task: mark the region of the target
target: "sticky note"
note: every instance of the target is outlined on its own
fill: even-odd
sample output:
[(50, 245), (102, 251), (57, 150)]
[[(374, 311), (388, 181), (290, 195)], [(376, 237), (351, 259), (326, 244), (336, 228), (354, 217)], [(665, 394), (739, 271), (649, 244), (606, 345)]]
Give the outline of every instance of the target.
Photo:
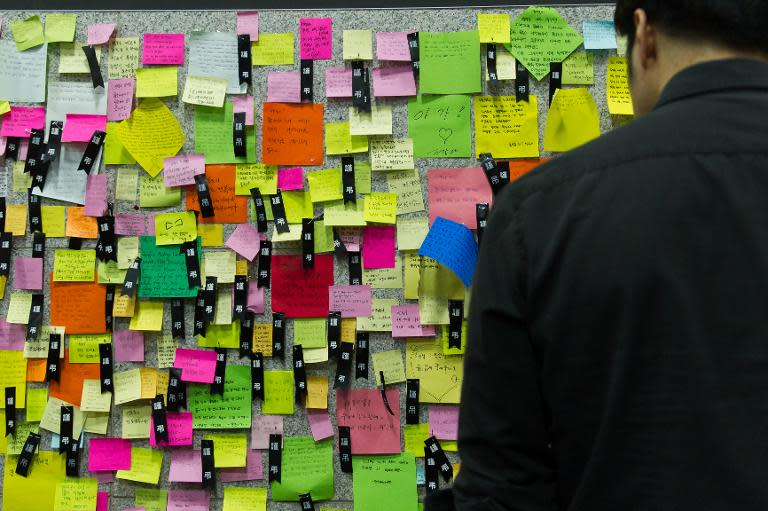
[(99, 364), (99, 344), (111, 344), (111, 334), (106, 334), (74, 334), (69, 336), (69, 361), (73, 363), (86, 363)]
[(31, 505), (38, 509), (53, 509), (56, 501), (56, 489), (58, 483), (65, 480), (65, 469), (66, 457), (62, 456), (55, 452), (40, 450), (35, 456), (34, 470), (30, 470), (28, 477), (24, 477), (15, 473), (16, 466), (18, 462), (19, 456), (8, 456), (4, 464), (3, 493), (3, 510), (8, 511), (27, 511)]
[(116, 474), (116, 478), (129, 480), (143, 483), (156, 485), (158, 484), (163, 460), (163, 451), (154, 449), (133, 447), (131, 450), (131, 459), (132, 461), (130, 470), (118, 470)]
[(435, 329), (433, 325), (422, 325), (420, 321), (419, 304), (412, 304), (407, 304), (391, 306), (391, 312), (392, 336), (397, 338), (416, 337), (433, 337), (435, 334)]
[(263, 163), (283, 165), (321, 165), (323, 161), (323, 104), (304, 104), (264, 103), (263, 108), (262, 155)]
[(252, 41), (252, 58), (254, 66), (290, 65), (294, 65), (294, 35), (291, 31), (287, 33), (270, 34), (260, 33), (258, 41)]
[(167, 507), (167, 501), (168, 491), (166, 490), (146, 488), (136, 488), (134, 504), (139, 510), (142, 508), (146, 511), (165, 511)]
[(259, 11), (238, 11), (236, 14), (237, 18), (236, 19), (237, 34), (242, 35), (247, 34), (252, 42), (259, 40)]
[(594, 54), (586, 51), (575, 51), (563, 61), (563, 66), (562, 81), (563, 85), (590, 85), (594, 84)]
[(626, 115), (630, 116), (634, 115), (633, 105), (628, 82), (627, 65), (627, 59), (623, 57), (610, 57), (608, 61), (607, 78), (607, 100), (609, 113), (613, 115)]
[(388, 137), (373, 137), (370, 142), (370, 153), (372, 170), (377, 171), (384, 171), (410, 169), (415, 169), (413, 149), (413, 141), (409, 138), (396, 139)]
[(471, 156), (470, 97), (465, 95), (448, 95), (444, 96), (421, 96), (408, 100), (408, 133), (413, 142), (414, 156), (418, 158), (455, 158)]
[(368, 137), (363, 135), (358, 135), (354, 136), (350, 134), (350, 126), (348, 122), (340, 122), (336, 123), (325, 123), (325, 134), (326, 154), (331, 155), (343, 155), (368, 152)]
[(584, 144), (600, 136), (600, 122), (598, 108), (588, 89), (584, 88), (576, 88), (572, 89), (557, 89), (547, 119), (544, 138), (544, 150), (554, 152), (565, 152)]
[(332, 58), (332, 22), (331, 18), (302, 18), (300, 21), (300, 49), (301, 59), (318, 60), (327, 60)]
[(135, 77), (139, 62), (139, 47), (140, 45), (138, 37), (116, 37), (109, 40), (108, 67), (108, 76), (110, 80), (121, 78), (128, 78)]
[(158, 445), (179, 446), (191, 446), (193, 439), (193, 421), (191, 412), (167, 412), (166, 417), (168, 436), (168, 442), (163, 441), (159, 445), (155, 436), (154, 419), (151, 418), (150, 439), (150, 445), (154, 447)]
[(154, 98), (161, 97), (176, 96), (178, 89), (178, 66), (161, 66), (157, 67), (136, 69), (136, 98)]
[[(419, 399), (421, 403), (459, 404), (461, 383), (463, 379), (463, 357), (444, 355), (439, 343), (432, 339), (425, 340), (411, 339), (406, 343), (406, 378), (420, 379), (420, 392)], [(442, 367), (443, 371), (435, 371), (430, 368), (437, 366)]]
[(44, 129), (46, 110), (45, 108), (37, 107), (11, 106), (11, 111), (2, 117), (2, 126), (0, 126), (0, 136), (5, 137), (17, 137), (29, 139), (31, 129)]
[(227, 86), (227, 80), (219, 78), (188, 75), (186, 79), (182, 100), (186, 103), (221, 108), (224, 102)]
[(81, 410), (85, 412), (109, 412), (111, 407), (112, 397), (112, 393), (108, 392), (101, 393), (101, 384), (99, 380), (83, 380), (83, 389), (81, 399)]
[(224, 490), (223, 507), (223, 511), (266, 511), (267, 507), (267, 492), (266, 488), (254, 488), (232, 487), (226, 487)]
[(458, 429), (459, 407), (444, 405), (445, 406), (430, 405), (428, 411), (430, 431), (432, 435), (441, 440), (457, 440), (458, 434)]
[(165, 186), (169, 187), (176, 186), (195, 185), (194, 176), (197, 175), (205, 174), (205, 156), (201, 154), (189, 154), (187, 155), (181, 155), (169, 158), (164, 158), (163, 169), (163, 179)]
[(496, 158), (535, 158), (539, 156), (538, 104), (536, 96), (530, 96), (529, 101), (518, 101), (512, 96), (476, 96), (474, 100), (475, 116), (475, 151), (478, 155), (484, 153), (490, 153)]
[(43, 26), (39, 16), (32, 16), (22, 20), (18, 20), (11, 22), (11, 30), (18, 51), (23, 51), (41, 45), (45, 42), (43, 31)]
[(311, 437), (285, 437), (283, 441), (281, 482), (274, 481), (271, 483), (272, 499), (276, 501), (297, 501), (300, 494), (310, 492), (314, 500), (325, 500), (332, 499), (334, 494), (333, 487), (334, 474), (333, 467), (333, 440), (328, 440), (317, 442)]
[[(90, 74), (90, 67), (86, 55), (82, 49), (85, 44), (77, 42), (73, 43), (59, 43), (59, 74)], [(97, 63), (101, 64), (101, 50), (97, 48), (95, 54), (97, 59)]]
[(259, 163), (251, 164), (237, 164), (235, 168), (235, 194), (240, 195), (246, 195), (250, 197), (250, 190), (253, 188), (259, 188), (261, 195), (275, 195), (277, 188), (277, 167), (274, 165), (267, 165)]
[(422, 423), (420, 424), (409, 424), (404, 427), (403, 432), (405, 449), (404, 452), (411, 453), (416, 457), (425, 457), (424, 448), (425, 444), (423, 443), (430, 437), (429, 428), (429, 424)]
[(186, 349), (177, 349), (174, 362), (174, 367), (182, 369), (182, 379), (189, 382), (212, 383), (215, 375), (216, 355), (215, 351)]
[(480, 43), (510, 43), (510, 14), (490, 14), (478, 13), (477, 18)]
[(184, 33), (143, 33), (142, 60), (142, 64), (147, 65), (184, 65)]
[(95, 471), (128, 470), (132, 466), (131, 457), (131, 441), (119, 438), (104, 438), (90, 437), (89, 442), (88, 471)]
[(129, 328), (132, 330), (138, 330), (161, 331), (163, 319), (163, 301), (138, 301), (134, 316), (131, 319)]
[[(395, 228), (392, 226), (369, 226), (364, 228), (363, 233), (363, 252), (364, 256), (363, 265), (364, 269), (385, 268), (393, 268), (395, 265)], [(372, 201), (368, 200), (366, 206)]]
[(617, 49), (616, 30), (613, 20), (584, 20), (582, 25), (584, 38), (584, 48), (587, 50)]
[(248, 448), (248, 442), (246, 434), (205, 434), (203, 438), (214, 442), (214, 466), (217, 468), (230, 468), (245, 467), (246, 463), (246, 456)]
[(225, 245), (250, 261), (253, 261), (259, 251), (261, 236), (255, 228), (248, 224), (239, 224), (228, 239)]
[(419, 32), (420, 70), (419, 93), (450, 94), (477, 93), (481, 92), (480, 41), (478, 31), (466, 31), (462, 32)]
[(350, 106), (349, 115), (350, 135), (392, 135), (392, 106), (375, 104), (371, 108), (371, 112), (366, 112)]
[(43, 259), (39, 258), (28, 258), (16, 257), (14, 267), (14, 278), (13, 280), (15, 289), (34, 290), (42, 290)]
[[(171, 451), (171, 459), (168, 477), (169, 482), (191, 482), (202, 483), (202, 464), (201, 455), (199, 450), (195, 451), (191, 449), (175, 449)], [(203, 490), (192, 491), (201, 494), (207, 497), (209, 495), (207, 491)], [(204, 504), (208, 509), (208, 501)], [(171, 494), (178, 493), (171, 490)]]
[(96, 255), (95, 250), (74, 250), (56, 249), (54, 255), (54, 280), (59, 281), (70, 282), (83, 281), (92, 282), (95, 277), (95, 263)]
[[(516, 70), (516, 60), (506, 48), (505, 46), (497, 46), (496, 51), (496, 68), (497, 79), (501, 81), (506, 80), (515, 80), (517, 75)], [(492, 80), (491, 79), (486, 65), (485, 74), (486, 83)]]
[(206, 163), (210, 164), (223, 163), (257, 163), (256, 152), (256, 139), (254, 126), (246, 126), (246, 157), (234, 157), (233, 140), (233, 104), (226, 100), (223, 108), (218, 108), (199, 106), (195, 106), (195, 152), (206, 156)]
[(87, 26), (87, 41), (89, 45), (98, 45), (107, 43), (116, 29), (116, 24), (112, 23), (108, 23), (106, 24), (95, 24)]
[(270, 72), (267, 76), (267, 102), (274, 102), (301, 103), (301, 77), (299, 72), (290, 72)]
[(49, 13), (45, 15), (45, 38), (47, 42), (63, 42), (65, 43), (74, 41), (76, 26), (77, 14)]
[(233, 106), (233, 113), (246, 113), (246, 120), (245, 122), (246, 126), (254, 126), (254, 97), (250, 95), (244, 95), (242, 96), (232, 96), (231, 98)]
[(264, 372), (264, 391), (265, 397), (262, 406), (262, 413), (267, 414), (293, 415), (294, 411), (294, 390), (293, 375), (292, 371), (277, 371), (273, 370)]
[(390, 224), (394, 224), (396, 220), (397, 210), (397, 195), (393, 193), (377, 192), (372, 192), (366, 196), (364, 207), (364, 220), (368, 222), (372, 222)]
[(400, 421), (399, 390), (395, 388), (390, 388), (386, 390), (387, 399), (395, 415), (390, 415), (385, 407), (380, 391), (376, 389), (361, 389), (337, 390), (337, 421), (340, 426), (350, 426), (352, 450), (352, 455), (365, 454), (387, 454), (400, 452)]
[(56, 486), (56, 499), (54, 507), (54, 511), (88, 510), (94, 509), (97, 503), (98, 481), (94, 478), (69, 478), (64, 481), (59, 482)]
[(493, 204), (493, 193), (487, 178), (481, 167), (470, 167), (468, 168), (451, 168), (429, 169), (427, 173), (430, 222), (434, 222), (438, 216), (460, 223), (472, 229), (476, 229), (477, 225), (476, 204), (481, 203)]
[(343, 60), (373, 60), (372, 39), (372, 30), (343, 30)]
[(109, 121), (121, 121), (129, 118), (133, 108), (133, 99), (136, 83), (134, 78), (123, 78), (121, 79), (114, 79), (109, 81), (108, 92), (108, 110), (107, 117)]
[[(181, 198), (181, 189), (174, 187), (166, 187), (164, 184), (164, 179), (162, 175), (158, 175), (153, 177), (146, 173), (142, 173), (139, 179), (139, 205), (143, 208), (159, 208), (179, 205)], [(154, 227), (154, 223), (150, 222), (149, 227), (151, 233)]]
[[(193, 415), (194, 429), (229, 429), (248, 428), (251, 424), (251, 379), (249, 366), (235, 365), (228, 365), (225, 376), (224, 396), (211, 395), (209, 384), (188, 384), (188, 409)], [(286, 371), (291, 377), (292, 383), (292, 372)], [(288, 399), (293, 400), (292, 394)]]
[(335, 97), (348, 98), (352, 98), (352, 72), (351, 68), (339, 67), (329, 67), (325, 69), (325, 91), (326, 97), (330, 98)]
[(385, 67), (374, 68), (372, 72), (373, 90), (374, 97), (391, 97), (416, 96), (416, 84), (411, 63), (394, 63)]
[(89, 142), (95, 131), (106, 131), (107, 115), (77, 114), (66, 114), (66, 119), (62, 136), (62, 142)]
[(309, 172), (307, 176), (310, 194), (312, 202), (322, 202), (342, 199), (341, 180), (341, 168), (333, 168), (331, 169), (321, 170)]
[(477, 244), (471, 231), (463, 225), (437, 216), (424, 242), (419, 250), (419, 255), (430, 257), (451, 269), (462, 281), (466, 287), (470, 286), (473, 277), (478, 254)]
[(333, 285), (328, 287), (329, 303), (329, 310), (340, 311), (343, 318), (358, 317), (368, 317), (371, 313), (371, 287), (364, 285)]
[(399, 349), (375, 352), (371, 356), (377, 385), (382, 385), (380, 377), (380, 372), (384, 372), (384, 378), (387, 384), (392, 383), (400, 383), (405, 382), (405, 367), (403, 361), (402, 351)]
[(197, 226), (195, 214), (192, 212), (176, 212), (174, 213), (162, 213), (156, 214), (154, 219), (156, 238), (156, 245), (160, 246), (165, 245), (176, 245), (197, 239)]

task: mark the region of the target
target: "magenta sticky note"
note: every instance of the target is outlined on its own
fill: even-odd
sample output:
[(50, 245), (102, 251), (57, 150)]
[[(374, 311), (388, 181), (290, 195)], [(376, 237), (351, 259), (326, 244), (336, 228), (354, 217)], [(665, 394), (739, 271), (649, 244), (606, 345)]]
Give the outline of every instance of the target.
[(106, 132), (107, 115), (93, 114), (66, 114), (66, 118), (62, 135), (62, 142), (89, 142), (94, 132), (99, 131)]
[(134, 236), (146, 235), (146, 214), (117, 213), (115, 216), (115, 231), (117, 235)]
[(276, 415), (261, 415), (253, 417), (251, 435), (251, 449), (269, 449), (269, 434), (275, 434), (283, 435), (283, 426), (283, 417)]
[(359, 389), (337, 390), (337, 425), (350, 427), (352, 454), (395, 454), (400, 453), (400, 407), (395, 405), (400, 402), (399, 389), (391, 388), (386, 390), (387, 399), (395, 415), (390, 415), (385, 406), (379, 389)]
[(95, 217), (104, 216), (107, 211), (107, 207), (108, 179), (106, 174), (91, 174), (87, 176), (84, 215)]
[(255, 285), (249, 285), (248, 288), (247, 302), (246, 306), (247, 310), (252, 312), (255, 314), (263, 314), (265, 310), (265, 302), (264, 287), (259, 287)]
[(361, 317), (369, 317), (371, 314), (371, 287), (366, 285), (335, 285), (329, 287), (329, 310), (336, 311), (340, 311), (342, 318)]
[(252, 261), (258, 254), (260, 247), (260, 242), (262, 239), (262, 234), (255, 228), (249, 224), (239, 224), (227, 240), (226, 239), (225, 245), (249, 261)]
[(393, 305), (391, 308), (392, 336), (396, 338), (417, 337), (431, 337), (435, 336), (435, 329), (434, 325), (421, 325), (419, 308), (419, 304), (405, 304), (403, 305)]
[(430, 226), (438, 216), (460, 223), (471, 229), (477, 229), (476, 203), (493, 203), (493, 193), (486, 175), (481, 167), (470, 167), (468, 168), (449, 168), (429, 169), (427, 174)]
[(246, 113), (246, 125), (250, 126), (254, 125), (254, 97), (250, 95), (238, 95), (230, 97), (233, 105), (233, 113)]
[(303, 190), (303, 169), (300, 167), (292, 167), (290, 168), (282, 168), (278, 169), (278, 188), (284, 191), (289, 190)]
[(223, 483), (244, 481), (259, 480), (263, 480), (263, 466), (261, 450), (248, 450), (246, 462), (246, 467), (240, 468), (231, 468), (221, 469), (218, 473), (220, 479)]
[(168, 158), (164, 158), (163, 175), (164, 183), (166, 187), (193, 185), (195, 184), (194, 176), (205, 174), (205, 155), (201, 154), (188, 154)]
[(396, 234), (395, 226), (368, 226), (363, 229), (363, 268), (368, 269), (395, 268)]
[(325, 68), (325, 81), (326, 97), (332, 97), (347, 98), (352, 97), (352, 70), (342, 67)]
[(97, 492), (97, 502), (96, 511), (109, 511), (109, 492)]
[(135, 78), (124, 78), (118, 79), (108, 80), (108, 98), (107, 121), (119, 121), (128, 119), (131, 115), (135, 90)]
[(430, 405), (428, 411), (429, 417), (430, 433), (440, 440), (457, 440), (458, 432), (459, 406), (455, 405)]
[(361, 242), (361, 233), (360, 229), (356, 228), (339, 228), (339, 236), (347, 251), (358, 252), (362, 249), (360, 248)]
[(249, 35), (251, 41), (258, 41), (259, 37), (259, 11), (238, 11), (237, 14), (236, 26), (237, 34), (242, 35)]
[(142, 331), (130, 330), (115, 330), (113, 333), (113, 345), (115, 362), (144, 362), (144, 335)]
[(142, 64), (147, 65), (183, 65), (185, 53), (185, 37), (183, 33), (145, 33), (143, 36), (142, 59)]
[(300, 21), (300, 58), (306, 60), (327, 60), (332, 58), (332, 23), (331, 18), (302, 18)]
[(15, 324), (7, 323), (4, 319), (0, 319), (0, 349), (5, 350), (13, 350), (20, 351), (24, 349), (24, 347), (26, 336), (26, 325), (20, 324)]
[(411, 57), (407, 38), (408, 32), (376, 32), (376, 47), (377, 59), (383, 61), (404, 61), (411, 62)]
[(118, 438), (95, 438), (91, 437), (89, 440), (88, 471), (130, 470), (131, 466), (131, 444), (130, 440)]
[(204, 383), (212, 383), (215, 375), (216, 359), (216, 353), (211, 351), (192, 349), (177, 348), (175, 354), (174, 367), (182, 370), (182, 381)]
[(43, 275), (43, 258), (20, 257), (16, 257), (14, 267), (14, 276), (13, 285), (15, 289), (26, 290), (42, 290), (43, 283), (42, 279)]
[(299, 72), (269, 72), (267, 79), (267, 91), (268, 95), (267, 100), (269, 102), (301, 103), (301, 81)]
[(171, 452), (171, 458), (169, 474), (168, 478), (169, 482), (181, 482), (202, 483), (202, 462), (200, 450), (184, 449), (173, 449)]
[(93, 477), (101, 484), (106, 484), (113, 483), (115, 479), (115, 473), (111, 471), (105, 471), (103, 472), (94, 472)]
[(87, 29), (87, 43), (90, 45), (98, 45), (107, 43), (114, 32), (116, 27), (115, 23), (110, 23), (108, 24), (99, 24), (89, 25)]
[(416, 84), (411, 63), (398, 64), (373, 69), (373, 88), (374, 96), (379, 97), (391, 97), (416, 96)]
[(154, 427), (154, 420), (150, 416), (150, 445), (154, 447), (158, 445), (167, 446), (191, 446), (193, 439), (193, 418), (191, 412), (167, 412), (166, 416), (168, 433), (168, 442), (163, 441), (158, 444), (155, 438)]
[[(209, 511), (210, 507), (210, 493), (205, 490), (168, 490), (167, 511)], [(202, 471), (199, 472), (201, 476)]]
[(45, 108), (37, 107), (11, 106), (11, 110), (2, 117), (2, 124), (0, 127), (0, 136), (7, 137), (17, 137), (29, 139), (32, 128), (40, 130), (44, 129), (46, 112)]
[(307, 409), (307, 417), (314, 441), (317, 441), (332, 437), (335, 435), (328, 411), (327, 410)]

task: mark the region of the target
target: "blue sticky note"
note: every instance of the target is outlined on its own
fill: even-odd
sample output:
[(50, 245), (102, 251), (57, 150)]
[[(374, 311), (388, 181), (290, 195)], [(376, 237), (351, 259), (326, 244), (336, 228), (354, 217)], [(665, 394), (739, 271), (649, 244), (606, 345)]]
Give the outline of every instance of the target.
[(584, 46), (586, 50), (617, 49), (616, 32), (614, 22), (610, 20), (585, 20), (583, 23), (583, 30)]
[(441, 217), (437, 217), (419, 250), (419, 255), (429, 257), (450, 268), (462, 281), (467, 288), (471, 285), (478, 257), (478, 246), (471, 230), (462, 224)]

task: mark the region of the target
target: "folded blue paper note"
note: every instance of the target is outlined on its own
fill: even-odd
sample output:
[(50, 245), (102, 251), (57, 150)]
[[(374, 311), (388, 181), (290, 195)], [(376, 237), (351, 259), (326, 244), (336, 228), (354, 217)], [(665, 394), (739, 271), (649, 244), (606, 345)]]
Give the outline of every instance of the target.
[(478, 246), (471, 230), (462, 224), (441, 217), (437, 217), (418, 252), (420, 255), (429, 257), (450, 268), (462, 281), (467, 288), (471, 285), (478, 257)]

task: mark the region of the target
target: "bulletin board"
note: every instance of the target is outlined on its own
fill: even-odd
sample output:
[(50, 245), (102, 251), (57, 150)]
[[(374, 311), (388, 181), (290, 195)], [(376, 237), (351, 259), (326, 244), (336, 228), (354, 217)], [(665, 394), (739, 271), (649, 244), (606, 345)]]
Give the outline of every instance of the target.
[[(267, 99), (267, 75), (273, 71), (299, 71), (299, 23), (301, 18), (332, 18), (333, 58), (314, 62), (314, 103), (323, 105), (323, 123), (345, 122), (350, 118), (350, 98), (328, 98), (325, 94), (325, 68), (342, 66), (343, 30), (366, 29), (375, 32), (419, 31), (452, 32), (476, 30), (478, 13), (509, 13), (513, 21), (526, 7), (505, 7), (385, 10), (260, 10), (260, 34), (294, 33), (295, 56), (293, 65), (253, 67), (253, 83), (248, 93), (254, 95), (254, 137), (247, 144), (262, 158), (264, 111), (261, 106)], [(89, 24), (115, 23), (118, 37), (141, 36), (146, 33), (184, 33), (189, 38), (194, 31), (235, 32), (237, 14), (233, 11), (78, 11), (76, 41), (84, 41)], [(117, 478), (112, 482), (99, 485), (99, 491), (109, 491), (109, 510), (133, 509), (137, 495), (149, 490), (200, 490), (200, 484), (169, 482), (170, 448), (165, 448), (159, 486)], [(422, 211), (400, 215), (397, 219), (429, 216), (429, 172), (434, 169), (465, 169), (480, 166), (475, 151), (475, 108), (469, 110), (472, 151), (470, 158), (415, 157), (415, 166), (424, 204)], [(613, 130), (618, 120), (609, 113), (606, 98), (608, 60), (616, 56), (616, 50), (589, 51), (594, 73), (593, 83), (563, 88), (585, 87), (598, 106), (600, 132)], [(315, 499), (315, 509), (329, 508), (374, 510), (389, 507), (362, 507), (354, 501), (353, 477), (341, 471), (335, 436), (329, 441), (333, 463), (333, 494)], [(159, 213), (179, 211), (197, 203), (194, 190), (182, 191), (178, 206), (147, 209), (139, 206), (138, 192), (134, 201), (115, 200), (116, 177), (122, 168), (136, 168), (140, 176), (144, 171), (137, 165), (101, 165), (100, 172), (108, 177), (109, 202), (114, 204), (114, 213)], [(178, 96), (161, 99), (180, 123), (185, 142), (179, 154), (195, 154), (195, 107), (181, 101), (190, 57), (188, 39), (186, 57), (178, 72)], [(370, 331), (370, 378), (353, 380), (353, 389), (373, 389), (372, 398), (380, 397), (374, 354), (395, 350), (401, 351), (404, 366), (411, 341), (396, 339), (387, 332)], [(144, 362), (116, 362), (115, 374), (129, 369), (158, 367), (158, 343), (172, 331), (170, 300), (165, 299), (162, 332), (144, 332)], [(557, 6), (558, 13), (581, 35), (584, 20), (609, 20), (614, 16), (611, 5)], [(373, 97), (373, 105), (392, 106), (392, 137), (400, 140), (409, 136), (409, 97)], [(549, 78), (538, 80), (531, 76), (531, 95), (537, 98), (540, 157), (555, 156), (543, 149), (548, 111)], [(338, 403), (332, 386), (337, 364), (333, 361), (306, 365), (307, 376), (328, 377), (328, 411), (335, 430), (338, 412), (349, 403)], [(47, 55), (47, 85), (57, 82), (90, 83), (90, 74), (59, 74), (59, 48), (50, 43)], [(312, 437), (305, 407), (296, 405), (294, 414), (283, 415), (284, 439)], [(292, 370), (291, 355), (295, 331), (292, 319), (286, 320), (285, 360), (265, 358), (265, 371)], [(67, 248), (67, 237), (48, 237), (44, 262), (44, 295), (49, 298), (52, 289), (46, 275), (54, 270), (54, 251)], [(373, 288), (374, 306), (387, 308), (393, 304), (417, 303), (405, 298), (401, 283), (398, 288)], [(267, 487), (265, 480), (224, 483), (219, 475), (209, 509), (221, 510), (226, 487)], [(336, 284), (349, 283), (347, 257), (318, 253), (316, 265), (327, 264), (330, 257)], [(386, 385), (394, 407), (400, 408), (401, 448), (404, 444), (406, 384)], [(198, 340), (193, 335), (194, 299), (185, 300), (186, 338), (176, 343), (177, 348), (199, 348)], [(503, 80), (495, 85), (482, 79), (482, 92), (473, 96), (515, 96), (515, 80)], [(316, 170), (340, 168), (341, 156), (321, 154), (322, 165), (290, 165), (303, 168), (303, 189), (307, 191), (307, 176)], [(8, 204), (27, 204), (27, 193), (13, 191), (13, 160), (4, 161)], [(2, 40), (11, 39), (10, 22), (46, 12), (6, 11), (2, 15)], [(124, 409), (113, 405), (106, 437), (121, 437)], [(199, 449), (202, 436), (212, 433), (244, 433), (251, 442), (251, 424), (235, 429), (194, 430), (194, 447)], [(14, 238), (12, 259), (31, 256), (32, 235)], [(272, 269), (280, 256), (302, 254), (300, 243), (274, 243)], [(371, 192), (392, 191), (387, 172), (371, 172)], [(274, 286), (264, 294), (265, 312), (256, 315), (256, 323), (272, 323), (271, 304), (276, 292)], [(239, 358), (237, 349), (228, 349), (227, 370), (248, 364), (248, 358)], [(14, 280), (8, 279), (5, 299), (0, 302), (0, 317), (6, 318)], [(281, 510), (298, 509), (298, 502), (270, 502), (267, 509)], [(87, 476), (88, 442), (86, 438), (81, 458), (81, 476)], [(423, 402), (420, 407), (420, 423), (429, 423), (429, 403)], [(42, 430), (41, 451), (50, 451), (51, 434)], [(223, 223), (223, 240), (227, 240), (238, 226), (234, 223)], [(251, 198), (243, 195), (250, 224), (255, 225)], [(127, 330), (129, 318), (114, 318), (114, 330)], [(106, 78), (108, 52), (105, 44), (101, 50), (101, 67)], [(256, 258), (247, 266), (251, 284), (256, 283)], [(230, 252), (226, 246), (202, 248), (203, 254)], [(43, 205), (70, 206), (74, 204), (45, 197)], [(356, 165), (369, 161), (368, 152), (354, 154)], [(259, 450), (264, 474), (267, 478), (267, 450)], [(51, 324), (49, 303), (46, 298), (43, 325)], [(458, 392), (458, 385), (432, 400), (439, 401)], [(253, 402), (252, 417), (262, 416), (260, 401)], [(133, 439), (133, 447), (149, 447), (148, 439)], [(461, 373), (456, 364), (460, 356), (449, 361), (454, 375)], [(478, 57), (485, 74), (485, 46)], [(402, 252), (397, 251), (398, 266), (407, 264)], [(374, 43), (374, 59), (368, 67), (379, 67)], [(460, 462), (456, 452), (447, 453), (452, 462)], [(82, 248), (94, 248), (94, 240), (86, 240)], [(322, 205), (315, 204), (314, 215), (323, 213)], [(295, 292), (287, 297), (289, 301), (301, 301)], [(417, 487), (420, 499), (424, 494), (424, 485)], [(30, 383), (28, 388), (43, 388), (42, 384)], [(0, 454), (0, 469), (8, 458)], [(423, 456), (416, 461), (417, 467), (423, 467)], [(437, 326), (437, 337), (446, 328)], [(86, 432), (85, 437), (100, 437)], [(270, 220), (270, 236), (274, 225)]]

